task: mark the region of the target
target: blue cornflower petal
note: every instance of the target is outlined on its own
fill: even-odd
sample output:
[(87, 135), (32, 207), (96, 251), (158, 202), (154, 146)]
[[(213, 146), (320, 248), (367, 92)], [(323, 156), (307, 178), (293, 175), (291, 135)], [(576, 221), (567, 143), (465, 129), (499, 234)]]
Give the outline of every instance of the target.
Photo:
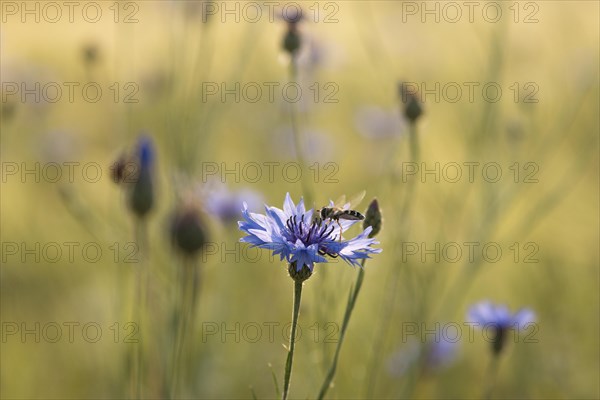
[(484, 301), (472, 306), (468, 313), (467, 320), (469, 322), (484, 326), (489, 324), (496, 320), (495, 311), (493, 305), (488, 301)]
[(527, 329), (527, 326), (532, 323), (536, 321), (535, 313), (531, 309), (525, 308), (520, 310), (512, 317), (512, 321), (511, 325), (512, 325), (520, 331)]
[(284, 202), (284, 206), (283, 210), (285, 214), (288, 218), (296, 214), (296, 207), (293, 202), (289, 193), (287, 193)]

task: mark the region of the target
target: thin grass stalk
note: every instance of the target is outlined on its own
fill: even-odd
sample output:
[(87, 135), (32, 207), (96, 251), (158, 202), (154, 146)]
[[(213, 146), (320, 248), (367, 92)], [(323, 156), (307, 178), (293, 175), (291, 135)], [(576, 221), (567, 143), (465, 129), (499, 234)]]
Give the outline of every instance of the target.
[(347, 306), (345, 311), (339, 338), (332, 363), (324, 380), (317, 398), (321, 400), (324, 398), (328, 390), (331, 385), (336, 373), (339, 356), (349, 322), (364, 279), (364, 267), (366, 260), (363, 259), (361, 267), (359, 271), (356, 283), (350, 293)]
[[(297, 112), (295, 103), (290, 103), (290, 119), (295, 153), (297, 160), (304, 172), (308, 167), (304, 154), (297, 117)], [(308, 174), (303, 173), (301, 177), (301, 184), (304, 195), (305, 203), (309, 208), (313, 206), (314, 198), (312, 186), (307, 180)], [(290, 67), (290, 82), (296, 82), (298, 77), (297, 68), (297, 62), (295, 56), (291, 56)]]

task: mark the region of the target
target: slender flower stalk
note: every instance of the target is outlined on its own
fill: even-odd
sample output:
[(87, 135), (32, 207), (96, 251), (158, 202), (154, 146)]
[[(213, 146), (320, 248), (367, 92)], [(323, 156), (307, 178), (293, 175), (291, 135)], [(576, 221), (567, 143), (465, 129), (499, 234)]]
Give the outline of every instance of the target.
[[(299, 25), (302, 19), (302, 12), (284, 12), (282, 17), (287, 24), (287, 29), (282, 44), (283, 49), (289, 54), (289, 77), (290, 83), (295, 83), (298, 79), (298, 57), (299, 51), (302, 45), (302, 37), (299, 30)], [(290, 111), (290, 121), (293, 138), (294, 148), (297, 160), (304, 170), (308, 166), (304, 154), (297, 117), (297, 112), (295, 103), (289, 103)], [(311, 182), (305, 178), (303, 173), (301, 180), (302, 189), (306, 197), (306, 202), (311, 206), (314, 199)]]
[[(403, 104), (403, 112), (404, 116), (409, 123), (409, 140), (410, 158), (412, 162), (416, 164), (420, 161), (420, 150), (419, 137), (417, 129), (417, 121), (423, 113), (423, 107), (420, 99), (417, 93), (411, 91), (405, 83), (399, 84), (399, 92), (401, 100)], [(409, 180), (401, 215), (401, 220), (406, 226), (408, 220), (415, 193), (415, 179)]]
[[(297, 325), (301, 300), (301, 296), (303, 284), (303, 280), (295, 278), (294, 283), (293, 309), (292, 316), (292, 322), (290, 340), (284, 374), (284, 384), (283, 388), (282, 399), (286, 400), (288, 396), (291, 377), (295, 345), (296, 337)], [(295, 265), (291, 264), (289, 268), (295, 270)]]
[[(296, 107), (294, 103), (290, 103), (290, 120), (292, 131), (294, 147), (297, 160), (303, 169), (308, 167), (304, 153), (298, 125)], [(307, 174), (302, 174), (301, 183), (303, 191), (306, 195), (306, 201), (310, 206), (315, 198), (312, 192), (312, 186), (309, 180), (306, 178)], [(291, 82), (296, 82), (296, 66), (291, 66)], [(291, 65), (295, 65), (295, 61), (292, 61)]]
[(176, 398), (179, 384), (181, 377), (181, 363), (182, 355), (185, 344), (185, 334), (191, 326), (191, 320), (193, 304), (192, 289), (195, 265), (187, 259), (183, 264), (180, 272), (179, 289), (179, 300), (177, 308), (175, 312), (176, 329), (172, 361), (172, 366), (170, 380), (168, 385), (169, 389), (169, 395), (171, 399)]
[(177, 289), (179, 294), (174, 312), (176, 324), (173, 346), (171, 373), (167, 384), (170, 398), (176, 398), (178, 393), (178, 386), (181, 380), (182, 358), (186, 344), (186, 333), (194, 330), (194, 320), (198, 296), (199, 296), (200, 272), (198, 265), (198, 256), (203, 250), (208, 240), (208, 233), (198, 205), (194, 204), (193, 199), (189, 198), (177, 209), (172, 218), (170, 232), (173, 246), (182, 259), (182, 265), (178, 272), (178, 285)]
[[(155, 199), (154, 190), (154, 175), (155, 153), (153, 143), (149, 136), (141, 136), (138, 140), (136, 149), (130, 158), (125, 157), (116, 164), (112, 172), (115, 182), (123, 184), (127, 195), (127, 203), (134, 217), (135, 231), (135, 242), (139, 248), (140, 259), (135, 272), (136, 276), (134, 307), (134, 319), (138, 324), (141, 338), (133, 348), (130, 355), (130, 373), (131, 397), (138, 399), (142, 397), (144, 356), (146, 331), (146, 309), (149, 280), (147, 218), (154, 206)], [(126, 177), (124, 169), (129, 159), (134, 166), (135, 175)]]
[(491, 357), (486, 376), (486, 378), (483, 398), (486, 400), (491, 400), (493, 393), (497, 376), (498, 371), (499, 359), (499, 354), (495, 354)]
[(145, 355), (145, 343), (144, 339), (146, 330), (146, 315), (147, 297), (149, 278), (147, 260), (147, 232), (146, 221), (142, 220), (136, 220), (136, 243), (139, 249), (140, 259), (137, 266), (136, 275), (135, 301), (134, 305), (135, 309), (135, 316), (140, 332), (140, 338), (134, 349), (134, 360), (132, 368), (133, 395), (135, 399), (139, 399), (143, 397), (142, 390), (144, 375), (143, 370)]
[[(364, 270), (366, 259), (363, 259), (358, 274), (357, 280), (353, 289), (351, 289), (340, 332), (340, 337), (337, 344), (333, 360), (322, 385), (317, 398), (320, 400), (324, 398), (334, 378), (336, 373), (339, 356), (349, 322), (357, 300), (364, 278), (365, 271)], [(364, 224), (364, 229), (371, 228), (370, 238), (374, 237), (381, 230), (382, 222), (382, 217), (378, 202), (375, 198), (371, 203), (366, 213)]]

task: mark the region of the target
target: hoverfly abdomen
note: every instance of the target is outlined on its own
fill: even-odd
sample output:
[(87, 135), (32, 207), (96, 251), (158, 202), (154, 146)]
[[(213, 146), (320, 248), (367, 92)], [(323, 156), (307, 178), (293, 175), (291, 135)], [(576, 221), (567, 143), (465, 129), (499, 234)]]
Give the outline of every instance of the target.
[(339, 217), (340, 219), (355, 220), (362, 220), (366, 217), (359, 212), (354, 210), (344, 210), (340, 216)]

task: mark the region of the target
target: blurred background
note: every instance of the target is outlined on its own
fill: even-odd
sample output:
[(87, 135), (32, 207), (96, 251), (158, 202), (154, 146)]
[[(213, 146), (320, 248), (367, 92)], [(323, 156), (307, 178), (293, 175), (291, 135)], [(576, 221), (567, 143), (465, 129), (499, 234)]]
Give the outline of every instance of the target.
[[(598, 398), (599, 352), (598, 206), (599, 4), (591, 1), (482, 2), (330, 1), (304, 2), (164, 1), (55, 3), (3, 1), (0, 44), (2, 93), (1, 122), (1, 398), (165, 398), (177, 363), (177, 398), (275, 398), (282, 384), (291, 315), (293, 285), (285, 265), (266, 250), (248, 249), (237, 226), (242, 200), (255, 212), (263, 212), (263, 203), (281, 208), (286, 192), (318, 209), (336, 198), (366, 190), (367, 198), (354, 209), (364, 212), (372, 198), (378, 198), (384, 219), (378, 246), (384, 251), (366, 262), (365, 280), (345, 338), (330, 398), (481, 398), (488, 379), (495, 380), (493, 398)], [(358, 272), (341, 261), (318, 265), (304, 288), (290, 398), (314, 398), (331, 363), (347, 298)], [(500, 356), (497, 374), (489, 379), (490, 340), (464, 323), (469, 306), (486, 299), (516, 311), (525, 306), (535, 312), (537, 324), (513, 337)], [(177, 345), (181, 272), (193, 271), (198, 288), (182, 344)], [(191, 257), (171, 238), (181, 215), (200, 225), (205, 246)], [(154, 152), (148, 164), (132, 162), (134, 182), (114, 183), (116, 161), (139, 157), (140, 137)], [(148, 166), (153, 198), (149, 213), (137, 212), (130, 198), (144, 166)], [(441, 355), (428, 356), (442, 341), (438, 329), (449, 326), (460, 335)], [(406, 110), (411, 101), (424, 113), (412, 119)], [(144, 281), (148, 302), (140, 308), (139, 284)], [(136, 384), (135, 360), (140, 353), (144, 362)]]

